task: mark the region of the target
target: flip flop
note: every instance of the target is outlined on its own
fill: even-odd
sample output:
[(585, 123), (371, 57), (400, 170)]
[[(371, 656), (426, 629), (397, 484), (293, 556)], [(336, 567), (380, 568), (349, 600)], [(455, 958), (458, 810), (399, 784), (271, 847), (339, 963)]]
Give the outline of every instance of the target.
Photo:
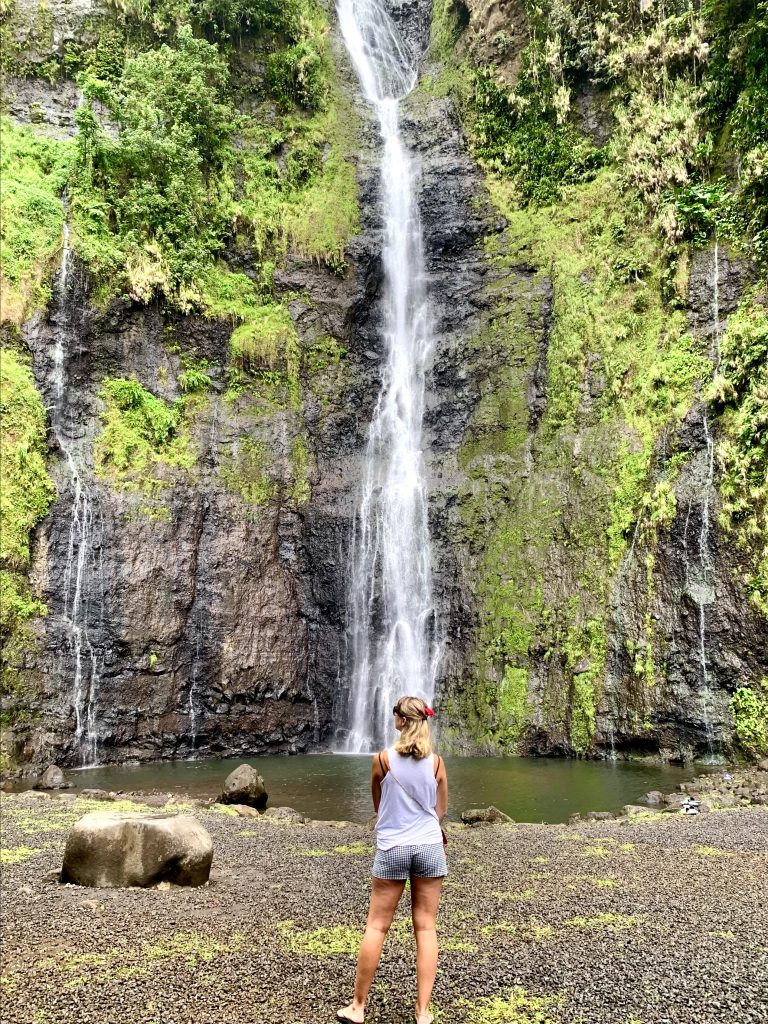
[(344, 1022), (348, 1022), (348, 1024), (359, 1024), (359, 1022), (354, 1021), (354, 1019), (348, 1016), (340, 1010), (336, 1013), (337, 1020)]

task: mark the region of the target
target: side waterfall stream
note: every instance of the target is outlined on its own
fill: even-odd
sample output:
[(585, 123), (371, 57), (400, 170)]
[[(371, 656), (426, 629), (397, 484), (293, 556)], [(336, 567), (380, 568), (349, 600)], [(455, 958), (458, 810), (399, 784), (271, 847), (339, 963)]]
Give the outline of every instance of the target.
[(368, 437), (362, 494), (354, 529), (348, 610), (352, 678), (349, 693), (347, 751), (365, 751), (381, 745), (387, 733), (393, 704), (402, 693), (416, 694), (431, 702), (441, 645), (435, 639), (426, 491), (421, 448), (425, 371), (432, 349), (429, 307), (425, 290), (422, 233), (416, 197), (417, 171), (403, 144), (400, 128), (400, 102), (415, 87), (417, 76), (414, 59), (391, 17), (378, 0), (339, 0), (338, 13), (343, 36), (366, 99), (375, 110), (383, 143), (380, 180), (384, 231), (383, 254), (385, 285), (383, 328), (387, 362)]

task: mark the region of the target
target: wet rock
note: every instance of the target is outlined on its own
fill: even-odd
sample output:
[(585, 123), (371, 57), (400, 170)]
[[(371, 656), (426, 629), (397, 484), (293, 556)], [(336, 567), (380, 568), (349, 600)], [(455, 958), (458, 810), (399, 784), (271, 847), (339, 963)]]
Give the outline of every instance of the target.
[(71, 830), (67, 840), (61, 874), (61, 882), (94, 887), (148, 887), (164, 881), (186, 886), (200, 886), (208, 881), (213, 853), (213, 845), (210, 835), (197, 819), (190, 815), (120, 815), (94, 811), (80, 819)]
[(499, 810), (499, 809), (492, 805), (486, 808), (482, 808), (468, 809), (462, 812), (461, 818), (463, 823), (474, 826), (484, 824), (499, 824), (512, 822), (513, 819)]
[(263, 779), (256, 770), (249, 765), (243, 763), (226, 778), (222, 793), (218, 799), (221, 804), (240, 804), (250, 806), (262, 811), (266, 807), (268, 796)]
[(664, 802), (664, 794), (659, 791), (651, 791), (645, 795), (644, 799), (647, 804), (652, 805), (657, 805)]
[(46, 790), (57, 790), (71, 787), (71, 783), (68, 783), (65, 779), (63, 771), (57, 765), (50, 765), (42, 775), (34, 787), (35, 789)]

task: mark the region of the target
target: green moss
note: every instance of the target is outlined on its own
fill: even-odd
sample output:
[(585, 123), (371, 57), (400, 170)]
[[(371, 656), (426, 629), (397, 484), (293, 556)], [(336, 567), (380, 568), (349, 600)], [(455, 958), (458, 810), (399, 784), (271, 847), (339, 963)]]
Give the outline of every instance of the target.
[(625, 930), (640, 925), (640, 918), (622, 915), (611, 912), (605, 912), (592, 917), (577, 916), (563, 922), (564, 926), (575, 927), (584, 931), (603, 930)]
[(48, 277), (53, 261), (61, 246), (64, 214), (61, 196), (74, 160), (74, 144), (41, 136), (30, 126), (21, 127), (4, 116), (0, 121), (3, 143), (0, 159), (1, 201), (0, 208), (3, 224), (3, 243), (0, 249), (0, 289), (2, 293), (2, 319), (20, 324), (33, 309), (43, 307), (50, 296)]
[(247, 437), (232, 442), (231, 454), (222, 460), (221, 479), (227, 488), (239, 494), (247, 504), (257, 507), (264, 506), (278, 495), (278, 487), (270, 472), (272, 463), (264, 443)]
[(753, 294), (748, 294), (737, 312), (731, 316), (721, 343), (721, 364), (712, 388), (712, 397), (721, 414), (718, 425), (720, 440), (717, 448), (722, 504), (719, 517), (720, 525), (732, 536), (743, 555), (745, 567), (742, 580), (753, 603), (764, 615), (768, 617), (768, 314)]
[[(26, 575), (30, 564), (32, 531), (48, 512), (56, 497), (56, 490), (46, 468), (46, 423), (45, 412), (29, 366), (15, 349), (4, 347), (0, 349), (0, 514), (0, 637), (2, 652), (0, 694), (23, 700), (28, 692), (28, 684), (16, 666), (23, 664), (24, 652), (29, 649), (31, 638), (27, 625), (30, 619), (47, 613), (46, 605), (32, 592)], [(26, 713), (15, 704), (13, 715), (3, 714), (3, 724), (9, 725), (11, 716), (16, 721)]]
[(194, 455), (191, 449), (188, 426), (184, 418), (184, 402), (169, 403), (150, 393), (134, 376), (130, 378), (105, 378), (100, 398), (105, 405), (101, 417), (104, 429), (94, 444), (94, 462), (97, 474), (122, 489), (150, 493), (168, 485), (168, 477), (164, 470), (190, 470), (194, 464)]
[(362, 936), (360, 931), (345, 925), (339, 925), (306, 931), (295, 928), (293, 921), (283, 921), (277, 924), (281, 942), (285, 950), (290, 953), (323, 957), (335, 955), (344, 955), (351, 956), (357, 954)]
[(24, 846), (8, 848), (0, 848), (0, 865), (14, 865), (22, 862), (42, 851), (38, 848), (32, 848)]
[(730, 708), (737, 744), (747, 756), (757, 759), (768, 754), (768, 678), (764, 678), (754, 686), (740, 686), (730, 699)]
[(466, 1013), (467, 1024), (555, 1024), (555, 1019), (551, 1014), (556, 1011), (561, 1001), (560, 996), (540, 996), (532, 995), (520, 986), (513, 986), (505, 996), (484, 997), (475, 1001), (462, 1000), (459, 1004)]

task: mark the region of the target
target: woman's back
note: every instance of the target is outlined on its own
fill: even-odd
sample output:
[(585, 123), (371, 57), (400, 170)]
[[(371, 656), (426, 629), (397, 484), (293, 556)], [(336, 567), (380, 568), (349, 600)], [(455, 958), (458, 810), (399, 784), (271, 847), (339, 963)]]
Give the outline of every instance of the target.
[(437, 801), (437, 784), (435, 776), (435, 758), (430, 756), (418, 760), (411, 756), (402, 756), (393, 747), (387, 750), (389, 769), (381, 784), (381, 797), (376, 828), (377, 845), (380, 850), (386, 850), (398, 845), (414, 845), (442, 843), (442, 835), (438, 817), (434, 809)]

